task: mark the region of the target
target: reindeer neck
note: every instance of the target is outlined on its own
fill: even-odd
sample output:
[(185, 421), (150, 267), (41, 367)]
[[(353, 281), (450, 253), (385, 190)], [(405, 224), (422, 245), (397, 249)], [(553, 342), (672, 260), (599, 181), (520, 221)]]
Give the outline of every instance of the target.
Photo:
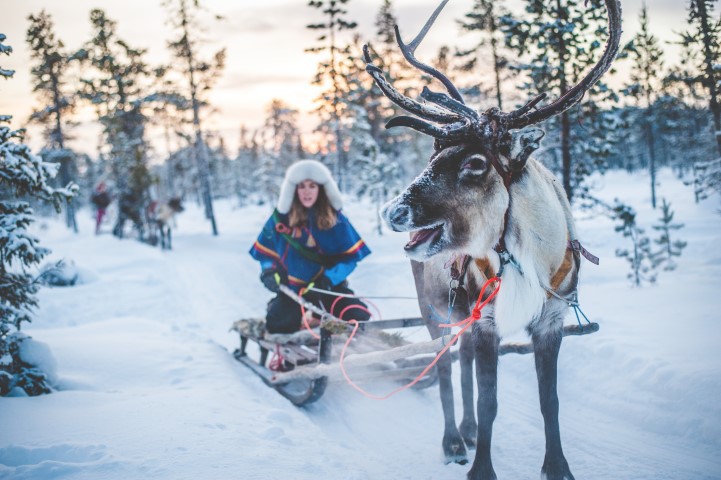
[(501, 177), (509, 198), (509, 205), (506, 210), (504, 215), (503, 228), (499, 239), (493, 249), (501, 256), (501, 272), (503, 269), (504, 257), (509, 256), (512, 258), (506, 248), (505, 237), (508, 226), (510, 213), (510, 190), (511, 184), (517, 180), (520, 176), (520, 172), (515, 172), (504, 167), (497, 156), (491, 152), (487, 155), (490, 159), (492, 165), (497, 172)]

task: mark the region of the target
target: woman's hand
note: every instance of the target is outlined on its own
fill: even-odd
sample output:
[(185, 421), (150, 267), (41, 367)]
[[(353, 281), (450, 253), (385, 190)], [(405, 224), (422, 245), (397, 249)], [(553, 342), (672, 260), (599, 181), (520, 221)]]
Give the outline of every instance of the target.
[(281, 276), (275, 268), (268, 268), (261, 271), (260, 279), (264, 285), (267, 289), (274, 293), (278, 293), (280, 290)]

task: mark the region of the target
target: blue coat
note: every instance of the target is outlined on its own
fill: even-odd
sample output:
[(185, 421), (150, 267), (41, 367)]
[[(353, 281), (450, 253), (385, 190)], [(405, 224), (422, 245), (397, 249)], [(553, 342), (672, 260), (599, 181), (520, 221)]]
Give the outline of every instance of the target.
[[(281, 214), (276, 210), (266, 223), (261, 233), (249, 252), (252, 257), (260, 262), (263, 269), (274, 267), (287, 275), (289, 285), (296, 291), (325, 275), (334, 286), (340, 283), (354, 270), (357, 263), (371, 252), (347, 218), (341, 212), (337, 212), (337, 222), (331, 229), (321, 230), (316, 226), (313, 208), (309, 211), (308, 226), (291, 229), (287, 227), (288, 219), (287, 215)], [(291, 243), (295, 242), (312, 253), (303, 255)], [(307, 256), (318, 256), (317, 261), (311, 260)], [(287, 239), (288, 235), (293, 239), (290, 243)]]

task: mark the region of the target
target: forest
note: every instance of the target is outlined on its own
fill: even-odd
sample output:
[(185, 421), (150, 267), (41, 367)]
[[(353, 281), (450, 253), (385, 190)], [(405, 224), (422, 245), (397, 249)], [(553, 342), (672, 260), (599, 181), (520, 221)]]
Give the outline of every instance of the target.
[[(232, 152), (225, 147), (223, 136), (205, 126), (218, 107), (207, 100), (229, 60), (224, 49), (206, 54), (203, 31), (212, 26), (201, 0), (162, 0), (174, 36), (166, 40), (170, 63), (153, 65), (145, 59), (146, 45), (119, 37), (117, 23), (100, 8), (88, 12), (92, 34), (82, 45), (67, 46), (52, 17), (42, 9), (28, 16), (25, 41), (32, 53), (31, 75), (35, 108), (27, 123), (42, 128), (43, 148), (33, 153), (23, 142), (23, 131), (9, 128), (12, 112), (0, 112), (0, 307), (0, 392), (7, 393), (10, 383), (28, 385), (27, 391), (43, 392), (41, 374), (16, 363), (21, 324), (31, 320), (41, 279), (34, 269), (49, 251), (27, 229), (37, 216), (61, 213), (68, 228), (77, 232), (77, 211), (88, 208), (101, 190), (110, 198), (114, 236), (155, 244), (160, 240), (153, 226), (156, 205), (173, 199), (202, 205), (211, 235), (222, 235), (223, 221), (215, 216), (214, 202), (230, 198), (237, 206), (272, 204), (277, 197), (282, 171), (299, 158), (316, 158), (331, 167), (345, 196), (371, 201), (377, 211), (423, 169), (433, 148), (430, 138), (408, 129), (385, 129), (384, 124), (401, 110), (384, 96), (367, 73), (362, 51), (366, 44), (375, 63), (403, 95), (416, 99), (424, 87), (443, 89), (436, 79), (407, 64), (398, 48), (394, 26), (403, 21), (395, 17), (393, 0), (382, 0), (374, 18), (375, 36), (364, 38), (348, 12), (349, 0), (311, 0), (307, 5), (318, 21), (307, 26), (318, 38), (303, 54), (317, 59), (317, 74), (309, 80), (316, 88), (313, 133), (304, 132), (298, 122), (299, 112), (281, 97), (269, 100), (266, 117), (260, 129), (239, 125), (240, 148)], [(614, 220), (616, 232), (631, 240), (631, 248), (616, 253), (628, 261), (632, 284), (652, 283), (659, 268), (672, 269), (685, 244), (670, 237), (681, 226), (673, 220), (672, 202), (657, 193), (657, 173), (668, 168), (692, 189), (698, 202), (721, 189), (721, 22), (714, 0), (686, 0), (686, 19), (676, 34), (681, 56), (672, 63), (665, 59), (665, 45), (652, 34), (653, 9), (645, 4), (638, 14), (634, 37), (623, 45), (614, 65), (625, 65), (626, 76), (616, 88), (601, 79), (577, 106), (544, 123), (545, 140), (535, 156), (557, 174), (574, 206)], [(475, 0), (457, 24), (461, 35), (474, 40), (473, 48), (444, 45), (428, 63), (454, 81), (471, 108), (513, 110), (542, 94), (554, 99), (563, 95), (596, 63), (604, 45), (607, 27), (602, 0), (522, 1), (523, 10), (511, 11), (493, 0)], [(614, 170), (644, 173), (652, 207), (658, 211), (661, 237), (652, 241), (638, 225), (635, 209), (617, 199), (611, 203), (596, 196), (593, 175)], [(96, 155), (77, 152), (72, 148), (79, 112), (92, 112), (101, 132)], [(10, 39), (0, 32), (0, 63), (22, 39)], [(150, 142), (148, 131), (163, 132), (164, 149)], [(14, 72), (0, 65), (0, 75), (11, 82)], [(380, 217), (376, 229), (383, 234)]]

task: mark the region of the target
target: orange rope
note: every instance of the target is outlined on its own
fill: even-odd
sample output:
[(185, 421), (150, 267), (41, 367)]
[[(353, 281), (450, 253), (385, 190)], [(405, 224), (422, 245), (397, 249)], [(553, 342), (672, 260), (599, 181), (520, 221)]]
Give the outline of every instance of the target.
[[(302, 303), (299, 303), (301, 310), (301, 312), (303, 323), (305, 327), (310, 333), (314, 338), (319, 339), (321, 338), (320, 335), (316, 334), (312, 329), (309, 324), (305, 314), (306, 312), (304, 307)], [(306, 290), (305, 288), (301, 288), (299, 292), (299, 296), (302, 297)]]
[[(340, 366), (344, 377), (351, 386), (362, 394), (369, 398), (377, 400), (385, 400), (398, 393), (409, 388), (419, 382), (438, 361), (443, 354), (448, 350), (473, 323), (481, 318), (481, 310), (496, 296), (500, 289), (501, 281), (500, 277), (493, 277), (485, 282), (479, 294), (478, 298), (470, 316), (462, 321), (451, 324), (441, 324), (440, 327), (449, 327), (460, 326), (461, 330), (455, 335), (451, 342), (444, 346), (434, 359), (414, 380), (407, 384), (397, 388), (386, 395), (378, 396), (367, 392), (352, 381), (345, 370), (344, 361), (345, 355), (347, 348), (359, 327), (359, 321), (352, 319), (348, 322), (354, 325), (353, 331), (345, 343), (340, 358)], [(497, 282), (498, 284), (487, 298), (481, 301), (486, 289), (492, 282)]]

